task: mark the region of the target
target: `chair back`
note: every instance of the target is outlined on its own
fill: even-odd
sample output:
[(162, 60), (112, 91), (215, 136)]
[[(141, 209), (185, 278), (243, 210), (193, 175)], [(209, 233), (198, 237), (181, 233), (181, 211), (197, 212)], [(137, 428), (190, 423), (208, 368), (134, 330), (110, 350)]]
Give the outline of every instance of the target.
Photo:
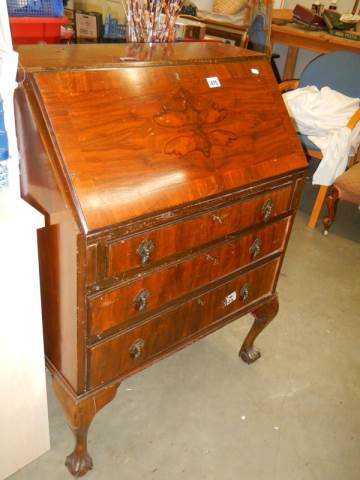
[(265, 17), (261, 14), (257, 14), (253, 19), (249, 27), (248, 32), (248, 48), (255, 51), (261, 52), (265, 52), (266, 44)]
[(317, 57), (308, 64), (301, 75), (299, 83), (299, 87), (314, 85), (320, 88), (327, 86), (342, 93), (347, 96), (356, 98), (360, 96), (360, 55), (356, 53), (347, 51), (337, 51), (331, 53), (322, 55)]
[(272, 2), (269, 0), (251, 0), (250, 5), (251, 11), (249, 25), (247, 32), (248, 43), (247, 48), (256, 51), (268, 54), (269, 56), (271, 49), (270, 43), (271, 21), (271, 10)]

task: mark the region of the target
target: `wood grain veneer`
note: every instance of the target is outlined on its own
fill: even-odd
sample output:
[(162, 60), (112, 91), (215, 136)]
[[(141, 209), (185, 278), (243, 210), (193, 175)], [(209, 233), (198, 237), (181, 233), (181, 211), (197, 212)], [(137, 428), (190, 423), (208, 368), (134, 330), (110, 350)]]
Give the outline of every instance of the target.
[[(262, 259), (268, 255), (281, 252), (288, 227), (289, 217), (279, 222), (267, 227), (255, 230), (249, 234), (227, 240), (226, 243), (208, 248), (200, 254), (196, 255), (154, 272), (150, 272), (139, 280), (128, 282), (123, 286), (89, 297), (89, 335), (99, 335), (102, 331), (144, 315), (156, 308), (227, 275), (255, 261)], [(139, 308), (139, 304), (135, 300), (143, 290), (149, 292), (143, 309)]]
[[(276, 285), (302, 188), (306, 162), (269, 66), (261, 55), (228, 46), (192, 43), (168, 45), (124, 45), (30, 46), (18, 48), (26, 77), (16, 92), (15, 105), (22, 170), (22, 196), (45, 215), (46, 225), (38, 231), (38, 237), (46, 361), (53, 376), (54, 388), (76, 439), (74, 451), (67, 457), (66, 464), (72, 475), (81, 476), (93, 466), (87, 450), (87, 432), (95, 413), (113, 398), (120, 383), (126, 377), (247, 313), (252, 313), (255, 320), (240, 350), (240, 356), (247, 363), (254, 362), (261, 355), (254, 347), (254, 340), (276, 314), (278, 309)], [(206, 79), (211, 76), (218, 76), (222, 87), (210, 89)]]

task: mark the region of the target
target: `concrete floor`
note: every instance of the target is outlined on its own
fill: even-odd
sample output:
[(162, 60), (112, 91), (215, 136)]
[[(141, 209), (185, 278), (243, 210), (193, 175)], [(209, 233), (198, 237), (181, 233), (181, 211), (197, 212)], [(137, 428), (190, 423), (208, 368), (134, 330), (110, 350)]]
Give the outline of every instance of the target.
[[(353, 204), (340, 204), (337, 221), (328, 237), (323, 236), (320, 229), (312, 231), (305, 227), (314, 190), (307, 184), (279, 282), (280, 311), (276, 319), (259, 338), (257, 344), (264, 355), (255, 365), (247, 366), (237, 356), (238, 349), (250, 325), (251, 317), (247, 316), (126, 381), (119, 387), (117, 398), (96, 416), (89, 434), (89, 448), (94, 460), (94, 470), (87, 474), (87, 480), (137, 480), (141, 479), (172, 480), (235, 480), (249, 478), (256, 480), (360, 480), (360, 349), (360, 276), (360, 213)], [(73, 446), (73, 439), (49, 385), (49, 407), (52, 450), (12, 476), (10, 480), (62, 480), (70, 477), (62, 462)]]

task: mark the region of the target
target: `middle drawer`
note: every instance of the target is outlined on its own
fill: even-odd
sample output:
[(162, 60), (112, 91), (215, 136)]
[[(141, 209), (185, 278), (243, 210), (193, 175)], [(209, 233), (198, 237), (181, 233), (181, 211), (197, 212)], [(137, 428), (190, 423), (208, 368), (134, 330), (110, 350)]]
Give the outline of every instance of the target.
[(211, 282), (216, 280), (254, 261), (283, 249), (289, 217), (262, 229), (234, 239), (220, 245), (215, 246), (204, 253), (175, 264), (146, 276), (117, 289), (90, 297), (88, 303), (89, 335), (92, 336), (136, 318)]

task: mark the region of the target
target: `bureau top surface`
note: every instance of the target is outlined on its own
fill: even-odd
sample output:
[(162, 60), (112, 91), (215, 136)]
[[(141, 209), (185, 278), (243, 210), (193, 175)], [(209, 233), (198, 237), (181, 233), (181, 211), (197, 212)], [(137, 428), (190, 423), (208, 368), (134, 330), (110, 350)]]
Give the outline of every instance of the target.
[(162, 64), (194, 62), (214, 62), (234, 58), (263, 57), (258, 53), (221, 43), (192, 42), (188, 43), (149, 44), (140, 43), (114, 44), (51, 45), (19, 45), (15, 47), (19, 54), (21, 65), (26, 71), (34, 71), (56, 69), (81, 68), (108, 67), (131, 62), (153, 64)]
[[(73, 68), (57, 71), (33, 71), (31, 82), (57, 154), (58, 161), (64, 174), (67, 189), (71, 191), (73, 200), (86, 231), (93, 231), (166, 209), (232, 190), (305, 167), (305, 160), (269, 66), (262, 58), (244, 53), (239, 55), (236, 48), (227, 47), (226, 53), (217, 63), (210, 60), (211, 50), (215, 53), (221, 50), (217, 47), (203, 49), (205, 62), (191, 61), (194, 47), (190, 43), (189, 52), (184, 44), (182, 56), (187, 62), (154, 64), (143, 62), (139, 65), (125, 62), (120, 66), (108, 68)], [(144, 58), (150, 46), (142, 45), (141, 51)], [(161, 52), (161, 45), (157, 45), (157, 51)], [(216, 87), (211, 84), (214, 76)]]

